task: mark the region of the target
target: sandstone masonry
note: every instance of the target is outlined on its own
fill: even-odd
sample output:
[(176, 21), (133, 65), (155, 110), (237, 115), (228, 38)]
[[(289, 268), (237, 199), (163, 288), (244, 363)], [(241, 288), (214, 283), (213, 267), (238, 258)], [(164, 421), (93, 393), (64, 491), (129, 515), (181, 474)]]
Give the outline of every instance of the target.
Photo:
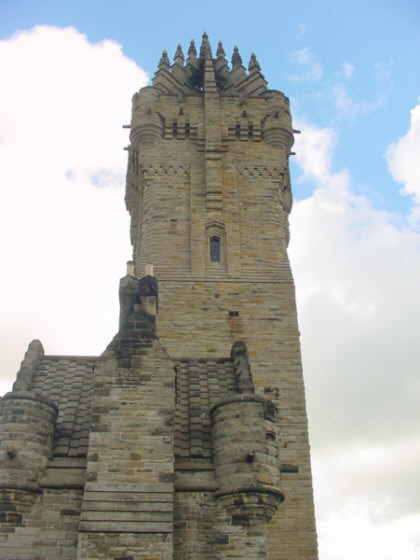
[(269, 90), (254, 54), (246, 71), (236, 47), (229, 68), (221, 42), (214, 57), (206, 33), (198, 53), (192, 41), (186, 60), (179, 45), (172, 66), (164, 50), (152, 85), (134, 94), (128, 158), (126, 201), (130, 214), (133, 260), (120, 284), (120, 321), (118, 333), (100, 357), (46, 356), (39, 340), (30, 343), (12, 391), (2, 398), (0, 406), (0, 556), (6, 560), (171, 560), (226, 560), (230, 559), (317, 560), (317, 550), (305, 402), (293, 280), (287, 254), (289, 236), (288, 219), (292, 201), (288, 161), (294, 139), (288, 99), (279, 91)]

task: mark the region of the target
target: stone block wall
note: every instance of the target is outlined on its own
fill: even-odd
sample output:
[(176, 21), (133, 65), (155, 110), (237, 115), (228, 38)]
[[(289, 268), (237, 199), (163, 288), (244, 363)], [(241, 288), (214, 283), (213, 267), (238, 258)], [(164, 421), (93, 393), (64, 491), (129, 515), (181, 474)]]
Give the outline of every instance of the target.
[(103, 355), (98, 359), (94, 375), (91, 430), (88, 449), (86, 481), (79, 527), (78, 559), (89, 560), (95, 558), (152, 558), (165, 560), (172, 557), (174, 457), (173, 422), (175, 397), (174, 388), (175, 375), (173, 365), (154, 333), (154, 318), (138, 309), (131, 313), (128, 320)]
[[(31, 500), (26, 511), (17, 523), (15, 519), (12, 523), (3, 522), (0, 534), (0, 555), (3, 560), (76, 560), (77, 549), (78, 529), (83, 493), (82, 489), (76, 490), (56, 489), (45, 489), (42, 494), (37, 495), (35, 502)], [(15, 496), (9, 496), (16, 504), (28, 495), (15, 489)], [(0, 494), (0, 508), (4, 503), (3, 498)]]
[[(168, 354), (175, 360), (227, 357), (234, 342), (240, 340), (247, 344), (256, 394), (273, 401), (279, 412), (275, 425), (279, 435), (279, 459), (284, 468), (283, 481), (285, 500), (269, 525), (267, 547), (271, 558), (316, 558), (317, 552), (305, 400), (293, 280), (287, 254), (289, 236), (288, 217), (292, 204), (288, 159), (294, 139), (288, 100), (282, 93), (264, 89), (259, 77), (258, 95), (238, 94), (234, 87), (246, 78), (238, 65), (232, 71), (233, 87), (212, 83), (211, 64), (207, 58), (203, 63), (203, 93), (176, 94), (163, 57), (153, 87), (145, 88), (133, 99), (132, 140), (127, 177), (127, 204), (132, 220), (131, 230), (136, 274), (141, 276), (147, 263), (153, 264), (160, 287), (157, 333)], [(212, 263), (209, 248), (209, 240), (214, 234), (220, 241), (220, 260)], [(224, 64), (219, 57), (215, 67)], [(159, 115), (160, 122), (151, 116)]]

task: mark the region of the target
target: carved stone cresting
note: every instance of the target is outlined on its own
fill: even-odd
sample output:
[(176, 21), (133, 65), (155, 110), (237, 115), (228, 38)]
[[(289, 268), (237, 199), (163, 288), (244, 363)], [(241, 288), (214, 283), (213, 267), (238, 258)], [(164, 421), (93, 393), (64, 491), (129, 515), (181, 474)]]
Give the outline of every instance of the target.
[(239, 175), (246, 177), (259, 177), (268, 178), (268, 177), (276, 179), (280, 178), (285, 174), (285, 169), (280, 167), (251, 166), (238, 166)]
[(209, 86), (208, 79), (208, 74), (211, 70), (213, 80), (211, 86), (217, 92), (231, 94), (239, 94), (243, 96), (253, 96), (262, 95), (267, 92), (267, 84), (254, 54), (252, 54), (248, 73), (242, 63), (242, 59), (237, 48), (235, 46), (230, 69), (221, 41), (219, 43), (215, 59), (213, 58), (208, 36), (204, 32), (201, 46), (198, 53), (193, 40), (188, 51), (188, 56), (186, 61), (179, 45), (175, 54), (173, 66), (170, 63), (167, 52), (163, 51), (156, 74), (153, 79), (153, 86), (165, 94), (176, 94), (182, 98), (183, 95), (199, 95)]
[(178, 165), (180, 166), (170, 165), (162, 165), (156, 166), (150, 165), (150, 166), (142, 168), (142, 171), (145, 176), (152, 176), (175, 175), (186, 175), (190, 170), (190, 165), (186, 166)]

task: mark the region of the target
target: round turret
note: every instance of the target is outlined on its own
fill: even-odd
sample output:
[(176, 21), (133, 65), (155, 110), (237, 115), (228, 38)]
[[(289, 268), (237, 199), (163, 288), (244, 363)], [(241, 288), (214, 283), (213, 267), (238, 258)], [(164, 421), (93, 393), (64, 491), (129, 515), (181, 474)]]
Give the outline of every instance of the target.
[(156, 111), (155, 104), (159, 97), (159, 93), (154, 87), (146, 87), (133, 97), (132, 119), (130, 139), (133, 147), (137, 149), (142, 145), (154, 145), (163, 135), (163, 123), (161, 117)]
[(216, 495), (236, 521), (247, 523), (251, 520), (261, 522), (269, 521), (284, 497), (279, 489), (280, 475), (280, 464), (275, 421), (276, 409), (272, 402), (253, 394), (237, 394), (224, 399), (214, 406), (211, 411), (213, 452), (216, 482), (220, 485)]
[(4, 488), (17, 486), (38, 487), (39, 480), (42, 475), (51, 455), (57, 415), (57, 408), (52, 401), (40, 394), (32, 391), (14, 391), (6, 394), (3, 398), (2, 413), (0, 417), (0, 487)]
[(268, 115), (262, 123), (262, 137), (266, 143), (275, 148), (284, 148), (286, 155), (289, 155), (294, 139), (292, 131), (283, 120), (279, 117), (279, 113), (276, 112), (272, 115)]

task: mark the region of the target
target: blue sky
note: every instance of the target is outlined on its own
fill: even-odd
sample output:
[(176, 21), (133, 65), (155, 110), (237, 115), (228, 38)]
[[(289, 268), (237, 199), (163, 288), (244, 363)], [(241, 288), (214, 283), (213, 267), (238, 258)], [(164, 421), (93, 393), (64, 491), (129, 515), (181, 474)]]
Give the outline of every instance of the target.
[(0, 392), (9, 390), (29, 340), (39, 337), (48, 354), (100, 354), (116, 331), (118, 312), (117, 287), (131, 253), (128, 237), (128, 217), (124, 205), (125, 147), (129, 133), (120, 126), (130, 121), (131, 96), (152, 77), (164, 47), (172, 58), (179, 42), (186, 53), (192, 37), (198, 44), (205, 29), (214, 48), (222, 39), (228, 59), (237, 44), (245, 66), (254, 50), (270, 88), (282, 90), (291, 100), (295, 127), (303, 131), (296, 139), (291, 166), (294, 197), (289, 252), (295, 277), (309, 418), (317, 518), (321, 560), (417, 560), (420, 556), (420, 496), (413, 490), (420, 486), (418, 341), (420, 337), (420, 165), (420, 1), (289, 2), (277, 1), (174, 2), (162, 1), (0, 1), (0, 64), (2, 68), (0, 115), (0, 257), (6, 271), (0, 278), (0, 337), (7, 342), (0, 356)]
[[(362, 1), (290, 2), (266, 0), (260, 4), (249, 0), (220, 2), (124, 1), (118, 3), (111, 1), (17, 2), (0, 2), (0, 34), (4, 39), (20, 29), (28, 29), (35, 25), (74, 26), (93, 43), (108, 38), (122, 44), (125, 55), (134, 60), (152, 77), (162, 48), (166, 48), (171, 56), (179, 42), (187, 49), (190, 38), (200, 39), (202, 31), (207, 30), (213, 45), (221, 38), (228, 54), (237, 43), (246, 65), (253, 49), (271, 86), (284, 91), (293, 101), (296, 115), (309, 116), (320, 126), (332, 126), (339, 132), (340, 138), (335, 151), (335, 163), (339, 167), (351, 164), (355, 184), (362, 192), (369, 192), (369, 183), (381, 183), (381, 193), (372, 195), (376, 204), (389, 209), (408, 210), (408, 200), (398, 195), (382, 157), (390, 142), (405, 132), (409, 125), (408, 108), (414, 107), (419, 93), (420, 5), (419, 1)], [(346, 111), (338, 110), (334, 102), (341, 88), (352, 104)], [(308, 61), (299, 63), (297, 53), (307, 48)], [(319, 65), (320, 73), (318, 77), (309, 74), (314, 65)], [(295, 196), (308, 193), (308, 187), (302, 184), (302, 191), (295, 189)], [(343, 63), (353, 68), (347, 80)]]

